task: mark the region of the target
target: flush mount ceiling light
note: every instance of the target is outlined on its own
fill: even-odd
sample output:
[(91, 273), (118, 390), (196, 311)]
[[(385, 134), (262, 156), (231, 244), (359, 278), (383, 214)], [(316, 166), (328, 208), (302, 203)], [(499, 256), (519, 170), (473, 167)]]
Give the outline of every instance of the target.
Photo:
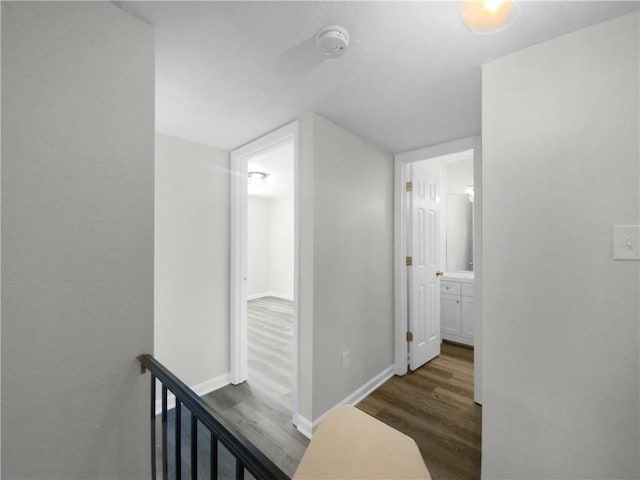
[(316, 44), (318, 49), (321, 54), (328, 58), (337, 58), (345, 54), (349, 44), (349, 34), (345, 28), (338, 26), (328, 26), (319, 31), (316, 37)]
[(269, 174), (263, 172), (253, 171), (252, 172), (248, 172), (248, 183), (252, 185), (265, 185), (267, 182), (267, 178)]
[(465, 0), (460, 3), (460, 13), (463, 21), (472, 32), (480, 34), (492, 33), (507, 27), (517, 17), (518, 6), (510, 0)]

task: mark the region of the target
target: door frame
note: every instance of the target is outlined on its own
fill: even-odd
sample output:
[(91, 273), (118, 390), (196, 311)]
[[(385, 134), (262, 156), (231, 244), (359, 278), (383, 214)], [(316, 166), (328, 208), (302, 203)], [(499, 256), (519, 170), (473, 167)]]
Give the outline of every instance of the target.
[(294, 284), (293, 333), (292, 412), (293, 424), (297, 422), (299, 407), (299, 287), (300, 203), (299, 175), (300, 171), (299, 122), (296, 120), (258, 138), (232, 151), (230, 155), (231, 191), (231, 222), (230, 302), (230, 375), (232, 384), (238, 384), (247, 380), (247, 259), (248, 252), (247, 227), (248, 216), (247, 179), (248, 159), (278, 147), (286, 143), (293, 142), (294, 194)]
[(396, 375), (405, 375), (408, 370), (408, 347), (405, 334), (408, 330), (407, 285), (405, 258), (407, 254), (407, 244), (406, 225), (408, 209), (405, 187), (407, 180), (407, 166), (412, 163), (473, 149), (474, 165), (474, 204), (473, 208), (474, 220), (474, 287), (476, 294), (474, 349), (474, 398), (477, 403), (481, 403), (482, 364), (482, 323), (481, 310), (482, 274), (482, 222), (481, 218), (482, 196), (481, 136), (473, 136), (435, 145), (399, 153), (394, 156), (394, 321), (394, 366)]

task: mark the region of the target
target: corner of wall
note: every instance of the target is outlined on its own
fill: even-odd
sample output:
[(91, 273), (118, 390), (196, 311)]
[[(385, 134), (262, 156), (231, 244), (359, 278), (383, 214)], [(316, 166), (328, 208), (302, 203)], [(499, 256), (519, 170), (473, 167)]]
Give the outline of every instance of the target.
[(299, 211), (295, 213), (299, 220), (299, 236), (298, 240), (299, 258), (298, 300), (299, 304), (299, 369), (298, 373), (299, 383), (299, 413), (302, 418), (312, 418), (313, 339), (314, 271), (314, 135), (315, 113), (307, 113), (299, 118), (299, 140), (298, 144), (299, 170), (296, 174), (298, 178)]

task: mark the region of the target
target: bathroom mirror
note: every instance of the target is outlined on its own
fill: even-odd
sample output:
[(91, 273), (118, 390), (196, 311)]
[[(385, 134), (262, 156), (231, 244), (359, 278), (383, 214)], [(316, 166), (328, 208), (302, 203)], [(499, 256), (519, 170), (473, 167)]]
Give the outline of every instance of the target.
[(454, 272), (473, 271), (473, 205), (469, 194), (448, 194), (446, 198), (446, 255), (447, 271)]
[(473, 154), (470, 150), (445, 163), (446, 193), (446, 199), (444, 216), (446, 223), (445, 231), (446, 239), (446, 271), (451, 272), (473, 272), (473, 202), (474, 198), (473, 159)]

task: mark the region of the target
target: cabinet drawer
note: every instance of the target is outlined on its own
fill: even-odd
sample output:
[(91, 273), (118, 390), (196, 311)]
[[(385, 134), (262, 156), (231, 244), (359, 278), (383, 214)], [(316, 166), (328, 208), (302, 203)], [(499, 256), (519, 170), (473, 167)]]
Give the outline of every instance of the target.
[(457, 295), (461, 294), (460, 282), (441, 281), (440, 286), (440, 290), (441, 294)]
[(474, 285), (469, 283), (462, 283), (462, 296), (469, 297), (473, 297), (474, 295)]

